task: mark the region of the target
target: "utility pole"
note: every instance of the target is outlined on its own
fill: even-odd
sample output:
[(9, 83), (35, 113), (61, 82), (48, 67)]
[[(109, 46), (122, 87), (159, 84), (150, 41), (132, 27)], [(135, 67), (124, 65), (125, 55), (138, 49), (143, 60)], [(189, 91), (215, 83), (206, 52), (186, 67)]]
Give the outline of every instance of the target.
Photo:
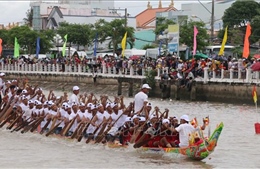
[(213, 44), (214, 34), (214, 0), (212, 0), (212, 4), (211, 17), (211, 38), (210, 36), (211, 40), (212, 45)]
[(122, 16), (118, 14), (117, 13), (117, 11), (125, 11), (125, 16), (124, 17), (125, 21), (125, 25), (124, 25), (126, 29), (127, 25), (127, 19), (128, 13), (127, 12), (127, 8), (123, 9), (117, 8), (119, 9), (112, 8), (114, 9), (108, 9), (111, 10), (114, 12), (114, 10), (118, 16), (120, 16), (122, 19)]

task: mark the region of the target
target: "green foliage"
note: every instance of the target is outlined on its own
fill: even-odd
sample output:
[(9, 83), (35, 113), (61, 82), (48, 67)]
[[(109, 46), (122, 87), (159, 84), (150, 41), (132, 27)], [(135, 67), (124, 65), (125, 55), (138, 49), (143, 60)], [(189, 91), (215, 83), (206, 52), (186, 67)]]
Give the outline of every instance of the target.
[(27, 26), (32, 27), (33, 17), (33, 8), (31, 8), (27, 10), (26, 14), (26, 18), (23, 18), (24, 21)]
[(249, 21), (251, 24), (252, 29), (252, 33), (250, 37), (250, 43), (254, 43), (259, 40), (260, 26), (260, 22), (259, 24), (260, 18), (260, 4), (253, 0), (246, 0), (248, 1), (241, 0), (237, 0), (232, 4), (230, 8), (226, 9), (224, 13), (223, 20), (223, 27), (224, 29), (227, 25), (229, 30), (228, 34), (228, 41), (229, 41), (235, 45), (238, 45), (243, 44), (244, 34), (245, 36), (246, 26)]
[(192, 21), (189, 21), (188, 23), (181, 26), (180, 29), (180, 44), (184, 44), (191, 47), (193, 46), (194, 30), (194, 26), (196, 26), (198, 30), (199, 34), (198, 32), (196, 39), (197, 37), (197, 50), (202, 50), (204, 47), (208, 45), (208, 43), (206, 42), (209, 38), (209, 34), (208, 36), (207, 32), (205, 28), (204, 29), (205, 25), (203, 22)]
[(125, 27), (125, 20), (123, 19), (115, 19), (110, 22), (105, 21), (104, 19), (101, 19), (94, 24), (94, 32), (97, 32), (98, 34), (98, 38), (100, 42), (104, 42), (105, 40), (110, 39), (109, 46), (109, 48), (113, 48), (115, 54), (115, 52), (119, 47), (120, 46), (121, 48), (121, 42), (126, 32), (127, 32), (127, 43), (132, 47), (134, 43), (134, 28), (132, 27)]
[[(145, 77), (146, 75), (145, 82), (145, 83), (149, 84), (149, 86), (153, 89), (155, 89), (156, 83), (155, 77), (157, 74), (156, 70), (154, 69), (150, 70), (149, 70), (145, 72)], [(153, 95), (153, 94), (155, 90), (151, 90), (149, 94), (152, 95)]]
[(66, 40), (70, 43), (76, 44), (79, 48), (80, 45), (85, 46), (85, 45), (89, 45), (91, 44), (93, 40), (93, 36), (91, 34), (91, 28), (92, 26), (88, 24), (82, 24), (84, 25), (78, 24), (71, 24), (64, 22), (59, 24), (61, 25), (60, 26), (58, 30), (57, 29), (57, 33), (63, 37), (67, 34), (68, 34), (68, 40)]
[(260, 4), (253, 0), (237, 0), (232, 4), (230, 8), (227, 9), (224, 13), (223, 19), (224, 27), (229, 26), (230, 28), (239, 27), (243, 27), (248, 23), (246, 22), (251, 22), (254, 16), (258, 15), (258, 9), (260, 8)]
[(154, 44), (147, 44), (145, 45), (144, 45), (142, 49), (145, 50), (151, 48), (156, 48), (158, 46)]
[(156, 35), (160, 35), (161, 33), (162, 32), (166, 29), (168, 29), (168, 25), (171, 25), (176, 24), (175, 22), (169, 19), (167, 19), (164, 17), (158, 17), (160, 18), (156, 18), (156, 29), (154, 31)]

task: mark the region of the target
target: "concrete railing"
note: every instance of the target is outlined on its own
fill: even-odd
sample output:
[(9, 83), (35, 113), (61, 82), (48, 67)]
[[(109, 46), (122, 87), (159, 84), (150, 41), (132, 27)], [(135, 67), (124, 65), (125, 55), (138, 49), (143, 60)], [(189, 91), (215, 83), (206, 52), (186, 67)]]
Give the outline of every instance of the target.
[[(259, 74), (259, 72), (251, 72), (253, 71), (249, 68), (248, 68), (245, 70), (239, 70), (241, 69), (236, 70), (232, 69), (228, 70), (221, 69), (217, 72), (215, 71), (210, 71), (209, 68), (204, 68), (204, 72), (202, 77), (198, 78), (196, 78), (196, 81), (201, 81), (205, 83), (212, 82), (219, 82), (238, 83), (260, 83)], [(218, 76), (217, 74), (218, 73)]]
[[(1, 63), (0, 66), (0, 72), (9, 73), (7, 72), (30, 74), (51, 74), (56, 75), (54, 74), (83, 75), (92, 76), (93, 70), (88, 65), (84, 65), (78, 64), (79, 65), (70, 64), (66, 64), (62, 66), (62, 64), (45, 64), (41, 63), (31, 64), (26, 64), (18, 65), (18, 63), (11, 64), (7, 64)], [(205, 83), (212, 82), (217, 82), (240, 83), (260, 83), (259, 72), (254, 72), (249, 68), (243, 71), (238, 69), (237, 71), (232, 69), (228, 70), (220, 69), (216, 71), (211, 71), (206, 67), (201, 77), (197, 77), (195, 80)], [(115, 67), (108, 67), (105, 65), (101, 65), (101, 68), (97, 69), (97, 74), (106, 77), (110, 77), (112, 78), (117, 77), (121, 77), (136, 78), (141, 79), (145, 78), (145, 72), (151, 69), (150, 67), (141, 69), (138, 69), (132, 66), (129, 68), (122, 68), (117, 71)], [(157, 69), (157, 74), (156, 79), (160, 79), (161, 74), (165, 69), (168, 74), (168, 69), (166, 66), (165, 68)]]

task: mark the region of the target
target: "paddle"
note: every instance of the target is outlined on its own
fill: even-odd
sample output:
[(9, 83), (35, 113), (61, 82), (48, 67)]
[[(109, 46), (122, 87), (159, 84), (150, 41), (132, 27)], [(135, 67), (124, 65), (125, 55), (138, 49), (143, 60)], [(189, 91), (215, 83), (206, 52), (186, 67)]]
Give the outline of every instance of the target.
[(11, 131), (11, 132), (18, 131), (24, 127), (25, 126), (26, 126), (34, 120), (28, 121), (28, 120), (32, 118), (30, 117), (28, 118), (21, 123), (21, 124)]
[(89, 143), (91, 139), (95, 136), (96, 133), (99, 129), (101, 125), (103, 125), (104, 122), (105, 124), (105, 120), (103, 120), (98, 126), (98, 128), (97, 126), (93, 133), (93, 137), (88, 136), (88, 139), (86, 141), (87, 145)]
[(111, 124), (113, 125), (109, 125), (106, 131), (103, 133), (102, 134), (99, 139), (100, 140), (97, 139), (95, 143), (98, 143), (102, 141), (103, 139), (107, 134), (110, 130), (117, 122), (122, 116), (123, 115), (124, 115), (123, 111), (122, 114)]
[(32, 132), (38, 128), (38, 127), (44, 119), (46, 116), (46, 115), (40, 117), (41, 119), (33, 126), (32, 127), (30, 131), (31, 132)]
[(66, 125), (66, 128), (64, 130), (61, 134), (63, 136), (67, 134), (67, 133), (74, 123), (78, 115), (76, 115), (69, 123), (67, 127)]
[[(135, 143), (133, 147), (136, 148), (138, 148), (142, 146), (150, 141), (155, 138), (155, 137), (160, 135), (167, 131), (169, 129), (166, 129), (157, 134), (152, 136), (149, 134), (146, 134), (142, 135), (140, 139)], [(150, 138), (148, 138), (144, 140), (142, 140), (148, 136), (146, 135), (149, 135)]]
[(83, 124), (84, 123), (80, 122), (75, 130), (71, 136), (71, 139), (74, 139), (78, 134), (79, 129), (80, 129)]
[[(100, 140), (100, 138), (103, 138), (102, 135), (107, 125), (107, 120), (104, 120), (103, 125), (102, 123), (102, 127), (97, 135), (97, 137), (95, 139), (95, 143), (97, 143), (103, 140)], [(99, 125), (99, 127), (100, 127), (100, 126)]]
[(12, 119), (14, 115), (15, 114), (11, 114), (0, 124), (0, 128), (1, 128), (9, 121), (11, 120), (9, 119)]
[(24, 128), (21, 132), (22, 133), (24, 133), (30, 130), (32, 126), (34, 126), (38, 121), (39, 120), (41, 119), (39, 117), (37, 120), (36, 118), (33, 122), (26, 126)]
[(95, 115), (93, 115), (90, 121), (88, 122), (90, 123), (85, 124), (85, 127), (81, 133), (78, 137), (78, 141), (79, 143), (82, 139), (84, 134), (87, 130), (89, 126), (89, 124), (90, 126), (93, 119), (94, 119)]
[[(57, 124), (52, 127), (54, 128), (52, 128), (47, 132), (45, 136), (47, 137), (54, 132), (59, 125), (64, 121), (62, 119), (61, 121), (57, 123)], [(56, 122), (56, 121), (55, 120), (55, 122)]]
[(40, 134), (43, 134), (46, 129), (50, 123), (51, 122), (51, 118), (50, 118), (48, 119), (47, 120), (47, 121), (43, 128), (41, 129)]
[(16, 119), (5, 129), (9, 129), (8, 130), (12, 129), (12, 128), (18, 121), (18, 119), (19, 121), (22, 116), (21, 114), (19, 115), (17, 115)]

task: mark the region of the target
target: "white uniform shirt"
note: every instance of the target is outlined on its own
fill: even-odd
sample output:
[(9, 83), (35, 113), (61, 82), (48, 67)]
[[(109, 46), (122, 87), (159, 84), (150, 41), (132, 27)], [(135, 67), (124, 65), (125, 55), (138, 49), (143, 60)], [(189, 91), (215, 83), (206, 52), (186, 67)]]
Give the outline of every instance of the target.
[(68, 103), (71, 107), (72, 105), (72, 103), (75, 102), (77, 104), (79, 104), (79, 101), (77, 95), (73, 93), (70, 98)]
[(179, 133), (179, 138), (180, 142), (179, 146), (182, 147), (188, 147), (189, 145), (189, 134), (191, 134), (191, 133), (196, 131), (200, 129), (198, 128), (200, 127), (194, 128), (191, 124), (186, 123), (179, 125), (176, 129), (175, 127), (176, 131), (180, 132)]
[(134, 107), (135, 113), (139, 111), (143, 108), (143, 105), (145, 101), (148, 101), (148, 97), (146, 93), (145, 95), (145, 93), (141, 91), (139, 92), (135, 95)]

